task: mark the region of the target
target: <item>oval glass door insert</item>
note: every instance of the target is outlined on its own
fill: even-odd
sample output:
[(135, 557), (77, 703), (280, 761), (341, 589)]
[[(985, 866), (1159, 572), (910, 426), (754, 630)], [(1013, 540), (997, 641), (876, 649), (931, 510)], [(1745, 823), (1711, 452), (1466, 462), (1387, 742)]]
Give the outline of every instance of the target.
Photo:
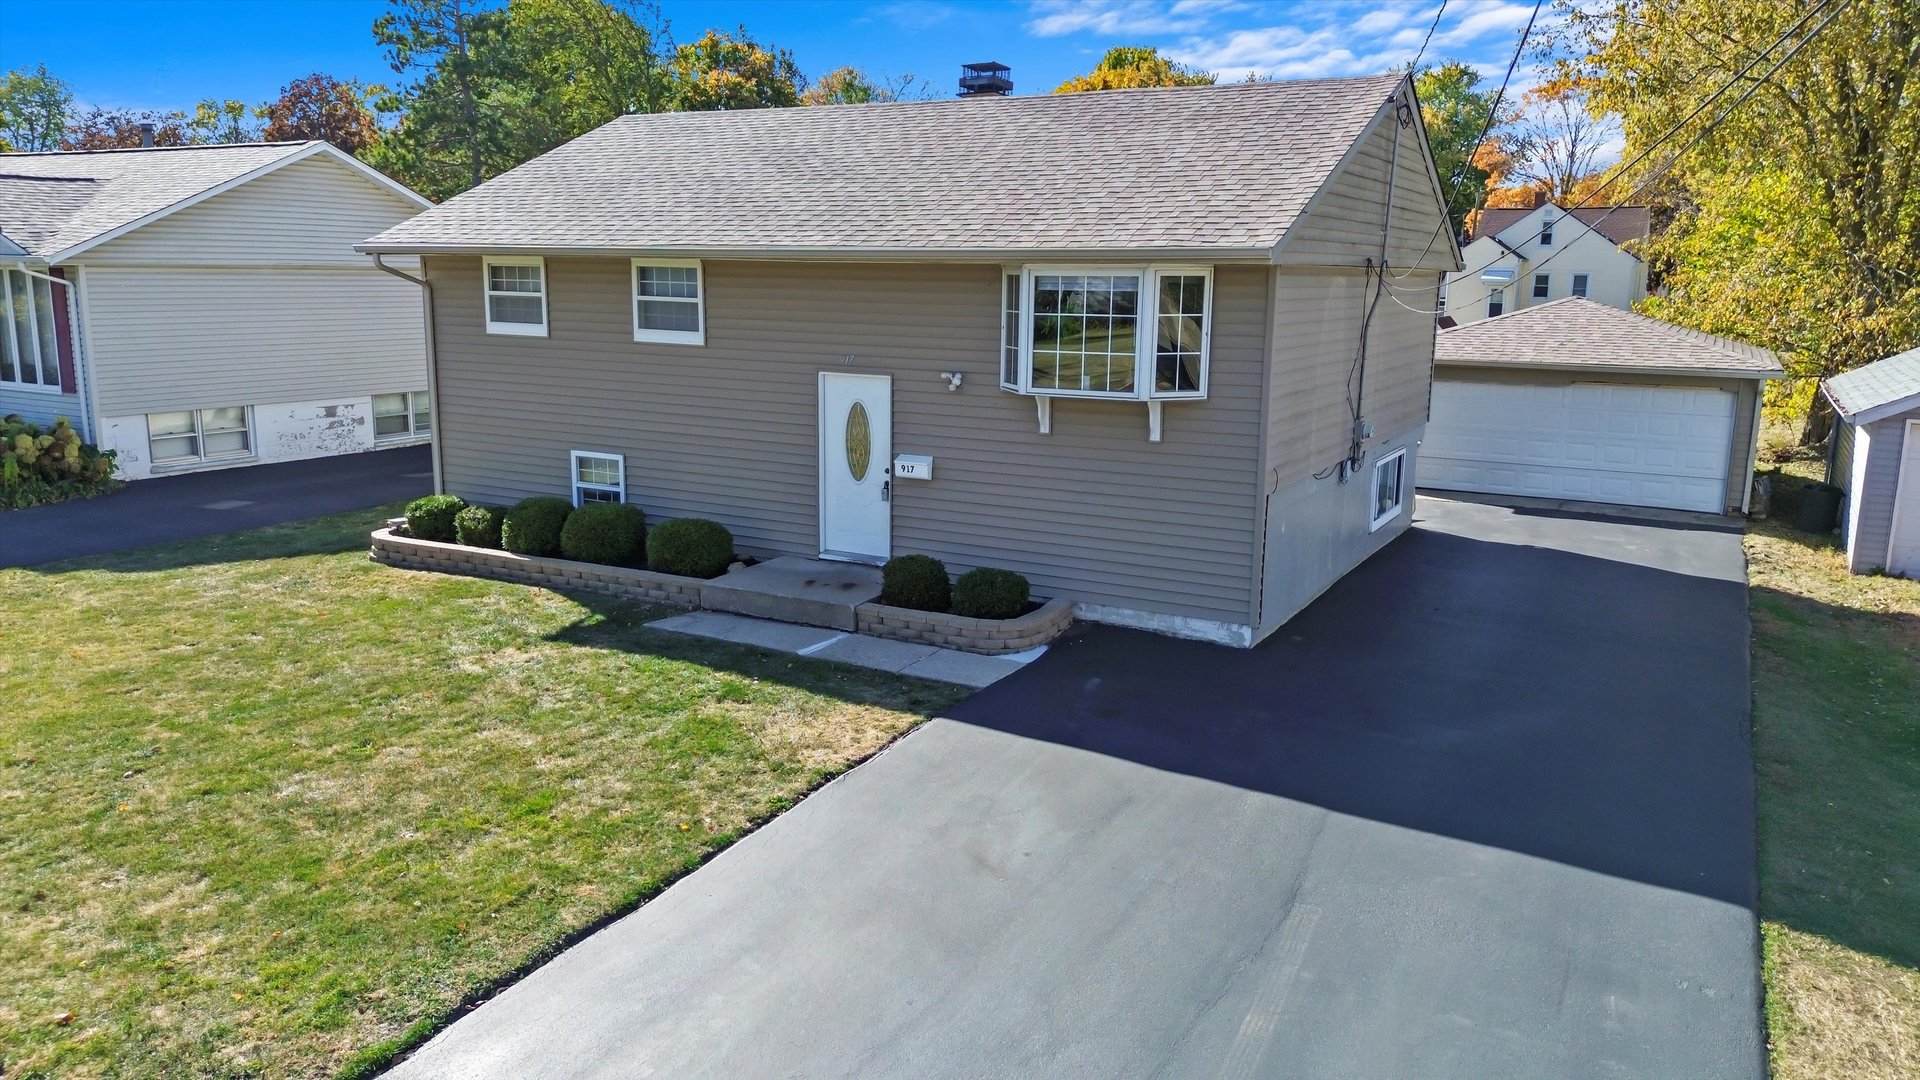
[(857, 401), (852, 404), (847, 416), (845, 436), (848, 469), (855, 482), (863, 482), (871, 463), (872, 445), (870, 420), (863, 403)]

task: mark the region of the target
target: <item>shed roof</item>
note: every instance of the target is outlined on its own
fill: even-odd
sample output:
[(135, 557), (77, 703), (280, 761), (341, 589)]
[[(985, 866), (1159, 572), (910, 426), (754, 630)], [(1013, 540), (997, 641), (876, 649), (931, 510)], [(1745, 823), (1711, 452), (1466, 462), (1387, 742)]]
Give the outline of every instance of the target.
[(424, 205), (424, 200), (323, 142), (305, 141), (85, 151), (0, 154), (0, 233), (33, 256), (54, 260), (155, 216), (192, 203), (231, 184), (299, 158), (326, 152), (407, 198)]
[(1837, 411), (1851, 422), (1866, 423), (1915, 408), (1920, 408), (1920, 347), (1827, 378), (1823, 384), (1824, 392)]
[[(1578, 207), (1563, 211), (1586, 224), (1617, 245), (1648, 237), (1650, 230), (1650, 208), (1644, 205), (1623, 204), (1616, 206)], [(1470, 239), (1499, 234), (1534, 211), (1537, 207), (1502, 207), (1484, 209), (1476, 221)]]
[(632, 251), (945, 257), (1071, 251), (1195, 252), (1252, 257), (1268, 255), (1400, 86), (1402, 75), (1365, 78), (741, 111), (624, 116), (362, 243), (366, 251)]
[(1759, 378), (1779, 377), (1783, 373), (1777, 358), (1768, 350), (1581, 298), (1570, 297), (1437, 332), (1435, 356), (1437, 364), (1601, 372), (1646, 371)]

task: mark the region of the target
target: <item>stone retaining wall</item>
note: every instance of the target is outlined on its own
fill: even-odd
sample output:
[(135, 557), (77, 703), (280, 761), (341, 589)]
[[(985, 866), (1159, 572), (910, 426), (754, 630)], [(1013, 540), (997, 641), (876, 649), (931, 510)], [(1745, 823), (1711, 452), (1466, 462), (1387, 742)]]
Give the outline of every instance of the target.
[(856, 607), (857, 632), (861, 633), (989, 655), (1019, 652), (1052, 642), (1072, 624), (1072, 604), (1056, 597), (1029, 614), (1006, 620), (982, 619), (868, 603)]
[(395, 536), (391, 525), (373, 532), (370, 559), (386, 565), (496, 579), (568, 590), (593, 592), (625, 599), (641, 600), (690, 608), (699, 608), (702, 579), (554, 558), (522, 556), (505, 551)]

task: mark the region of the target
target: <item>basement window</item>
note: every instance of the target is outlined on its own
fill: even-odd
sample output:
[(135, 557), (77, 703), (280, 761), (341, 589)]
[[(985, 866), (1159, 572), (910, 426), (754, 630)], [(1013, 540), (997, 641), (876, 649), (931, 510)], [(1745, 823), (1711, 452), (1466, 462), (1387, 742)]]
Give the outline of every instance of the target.
[(222, 407), (218, 408), (148, 414), (150, 461), (157, 466), (179, 465), (249, 456), (252, 452), (249, 409), (245, 407)]
[(407, 438), (429, 435), (431, 429), (430, 400), (427, 391), (373, 395), (374, 436), (376, 441)]
[(539, 258), (488, 257), (484, 259), (486, 333), (525, 336), (547, 336), (547, 300), (544, 276), (544, 260)]
[(573, 502), (576, 507), (594, 503), (623, 503), (625, 499), (624, 472), (624, 459), (621, 455), (581, 451), (572, 451), (572, 490)]
[(1376, 531), (1397, 516), (1402, 510), (1404, 503), (1404, 467), (1406, 451), (1403, 447), (1378, 461), (1374, 469), (1372, 514), (1370, 521), (1370, 531)]

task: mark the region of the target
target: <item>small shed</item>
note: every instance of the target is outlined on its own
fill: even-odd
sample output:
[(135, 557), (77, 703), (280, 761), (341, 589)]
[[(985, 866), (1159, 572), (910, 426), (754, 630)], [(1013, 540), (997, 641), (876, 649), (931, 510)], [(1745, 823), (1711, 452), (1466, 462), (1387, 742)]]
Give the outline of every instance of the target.
[(1858, 574), (1878, 570), (1920, 578), (1920, 347), (1826, 379), (1821, 388), (1837, 414), (1829, 463), (1829, 481), (1846, 491), (1841, 521), (1850, 569)]
[(1422, 450), (1421, 488), (1437, 489), (1722, 513), (1748, 510), (1763, 385), (1783, 372), (1769, 351), (1581, 298), (1567, 298), (1438, 332), (1430, 420)]

